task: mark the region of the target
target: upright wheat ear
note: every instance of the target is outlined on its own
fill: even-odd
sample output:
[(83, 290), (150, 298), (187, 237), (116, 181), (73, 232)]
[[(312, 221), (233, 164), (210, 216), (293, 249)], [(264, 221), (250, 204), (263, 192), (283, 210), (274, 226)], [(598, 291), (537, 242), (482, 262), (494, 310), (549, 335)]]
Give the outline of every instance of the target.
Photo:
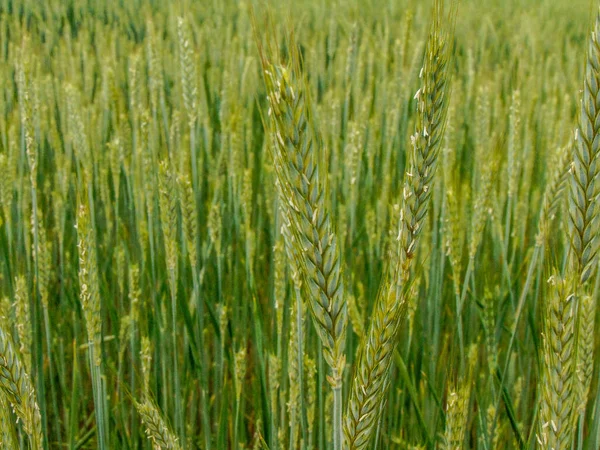
[[(299, 71), (299, 56), (292, 50), (291, 68), (272, 64), (261, 54), (269, 102), (270, 130), (273, 142), (272, 153), (285, 215), (289, 220), (292, 239), (288, 244), (295, 247), (294, 255), (298, 258), (296, 265), (300, 268), (308, 296), (308, 303), (314, 323), (323, 346), (325, 360), (332, 369), (332, 375), (328, 379), (334, 390), (334, 429), (341, 428), (341, 406), (341, 392), (342, 376), (345, 364), (345, 341), (347, 321), (347, 305), (345, 300), (337, 241), (326, 205), (325, 183), (318, 170), (322, 170), (319, 159), (323, 153), (321, 141), (308, 121), (311, 114), (307, 85)], [(341, 448), (341, 430), (334, 438), (334, 448)]]
[[(418, 109), (416, 133), (412, 137), (413, 151), (405, 179), (397, 248), (392, 253), (389, 275), (385, 277), (377, 299), (368, 335), (362, 345), (344, 423), (346, 445), (347, 449), (363, 449), (367, 446), (381, 414), (389, 381), (389, 371), (396, 343), (399, 326), (405, 314), (406, 308), (405, 292), (409, 281), (411, 263), (415, 255), (420, 234), (427, 216), (439, 152), (445, 127), (449, 96), (448, 62), (450, 58), (452, 26), (448, 29), (443, 28), (443, 1), (436, 0), (433, 13), (433, 21), (425, 53), (425, 61), (422, 73), (422, 86), (416, 94)], [(449, 16), (452, 23), (455, 7)]]

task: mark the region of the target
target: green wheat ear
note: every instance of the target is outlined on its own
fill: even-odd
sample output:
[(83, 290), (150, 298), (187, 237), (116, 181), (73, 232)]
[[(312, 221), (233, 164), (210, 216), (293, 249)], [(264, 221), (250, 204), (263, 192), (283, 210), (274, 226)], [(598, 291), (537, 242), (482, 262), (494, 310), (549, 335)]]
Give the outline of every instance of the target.
[(10, 406), (4, 393), (0, 392), (0, 445), (7, 450), (15, 450), (19, 448), (17, 442), (14, 426), (10, 412)]
[(158, 408), (152, 401), (146, 398), (141, 402), (135, 402), (135, 406), (139, 414), (146, 429), (147, 436), (152, 442), (155, 448), (159, 450), (180, 450), (181, 448), (175, 436), (168, 426), (161, 414)]
[(575, 375), (575, 295), (571, 294), (572, 284), (569, 280), (560, 280), (556, 275), (551, 278), (553, 285), (545, 308), (543, 346), (543, 368), (540, 383), (542, 394), (540, 413), (539, 428), (537, 438), (540, 449), (552, 448), (558, 450), (566, 450), (571, 448), (573, 436), (575, 403), (576, 396)]
[(288, 220), (290, 233), (285, 235), (287, 248), (293, 247), (292, 257), (296, 259), (295, 264), (300, 270), (312, 318), (323, 347), (324, 357), (332, 372), (328, 379), (334, 391), (334, 449), (341, 448), (341, 398), (342, 378), (346, 360), (345, 355), (347, 316), (347, 303), (344, 297), (341, 263), (337, 241), (326, 203), (327, 198), (322, 165), (320, 161), (324, 153), (322, 141), (310, 121), (312, 113), (308, 86), (300, 71), (300, 59), (292, 40), (291, 61), (289, 67), (272, 63), (259, 45), (269, 104), (269, 130), (272, 143), (272, 153), (280, 199), (283, 206), (284, 218)]
[(0, 388), (8, 401), (11, 405), (16, 415), (23, 424), (24, 429), (29, 438), (32, 449), (38, 450), (43, 448), (43, 441), (41, 417), (40, 412), (36, 398), (36, 393), (30, 378), (21, 359), (16, 350), (11, 338), (0, 325)]
[(569, 218), (570, 238), (573, 262), (580, 283), (584, 283), (592, 277), (596, 270), (598, 249), (600, 244), (600, 230), (597, 200), (600, 193), (600, 185), (597, 179), (600, 172), (598, 161), (600, 150), (600, 108), (598, 101), (600, 94), (600, 9), (589, 41), (585, 72), (585, 77), (579, 117), (579, 124), (576, 139), (576, 144), (573, 149), (573, 160), (571, 170), (569, 205)]
[(411, 138), (413, 149), (405, 179), (399, 224), (400, 228), (396, 250), (391, 252), (390, 274), (384, 277), (372, 316), (369, 332), (363, 340), (344, 421), (345, 446), (350, 449), (365, 449), (369, 443), (380, 417), (388, 388), (391, 363), (400, 324), (404, 318), (407, 306), (406, 294), (410, 281), (410, 269), (429, 208), (439, 153), (445, 128), (449, 97), (449, 65), (456, 4), (452, 7), (449, 18), (450, 26), (443, 24), (443, 1), (436, 1), (433, 12), (433, 21), (427, 43), (424, 66), (421, 73), (422, 85), (416, 96), (418, 108), (416, 131)]
[(295, 252), (309, 295), (309, 306), (318, 332), (324, 347), (325, 359), (334, 372), (333, 384), (339, 383), (344, 366), (344, 352), (347, 310), (343, 295), (343, 286), (336, 238), (325, 203), (325, 190), (319, 172), (318, 158), (322, 150), (320, 142), (309, 124), (309, 102), (306, 89), (296, 68), (290, 69), (265, 63), (265, 79), (269, 96), (274, 161), (283, 203), (287, 211)]

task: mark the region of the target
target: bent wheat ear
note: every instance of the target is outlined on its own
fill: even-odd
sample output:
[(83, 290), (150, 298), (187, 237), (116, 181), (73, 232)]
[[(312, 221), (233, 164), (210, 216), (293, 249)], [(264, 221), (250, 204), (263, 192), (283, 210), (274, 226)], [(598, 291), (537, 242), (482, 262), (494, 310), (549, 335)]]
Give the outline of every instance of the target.
[[(443, 12), (443, 0), (435, 1), (432, 24), (425, 53), (425, 61), (422, 73), (423, 84), (417, 93), (418, 113), (416, 132), (412, 139), (413, 151), (405, 179), (398, 240), (396, 251), (392, 251), (389, 275), (385, 277), (378, 297), (369, 332), (363, 344), (355, 374), (344, 423), (346, 445), (347, 449), (362, 449), (367, 446), (380, 417), (389, 381), (389, 372), (399, 327), (406, 312), (406, 290), (409, 280), (411, 262), (415, 255), (419, 236), (428, 212), (434, 178), (446, 121), (449, 95), (449, 80), (448, 67), (453, 25), (447, 29), (442, 26)], [(449, 20), (453, 24), (456, 4), (453, 5)]]
[(29, 437), (32, 449), (38, 450), (43, 448), (43, 441), (41, 417), (39, 408), (36, 399), (36, 394), (33, 385), (17, 352), (10, 336), (0, 326), (0, 386), (18, 418), (22, 421), (24, 429)]
[(596, 269), (597, 254), (600, 243), (600, 233), (599, 216), (597, 208), (597, 198), (600, 193), (600, 185), (597, 180), (600, 170), (598, 159), (600, 152), (600, 105), (598, 101), (600, 94), (600, 10), (599, 10), (589, 43), (578, 129), (573, 154), (573, 162), (571, 170), (569, 205), (569, 218), (571, 247), (573, 260), (577, 273), (577, 277), (581, 283), (585, 283), (593, 274)]

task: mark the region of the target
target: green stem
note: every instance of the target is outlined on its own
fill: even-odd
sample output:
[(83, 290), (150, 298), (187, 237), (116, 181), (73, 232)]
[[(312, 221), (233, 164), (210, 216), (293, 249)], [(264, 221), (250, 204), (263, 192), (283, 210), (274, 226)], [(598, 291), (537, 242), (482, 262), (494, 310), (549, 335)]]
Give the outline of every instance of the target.
[(342, 450), (342, 389), (341, 374), (337, 373), (337, 370), (334, 370), (333, 378), (338, 380), (333, 388), (333, 416), (332, 420), (333, 434), (333, 450)]
[(97, 433), (98, 445), (98, 450), (104, 450), (108, 449), (106, 439), (106, 418), (104, 406), (104, 391), (102, 381), (101, 368), (96, 362), (95, 343), (92, 338), (88, 343), (88, 351), (91, 375), (92, 376), (93, 396), (95, 409)]
[(306, 410), (304, 404), (304, 400), (303, 389), (304, 385), (303, 380), (303, 343), (302, 312), (302, 308), (301, 304), (302, 300), (300, 290), (297, 286), (295, 289), (296, 301), (296, 322), (298, 337), (297, 353), (298, 375), (300, 407), (300, 421), (303, 446), (306, 445), (308, 436), (307, 429), (307, 423)]
[(193, 274), (194, 296), (196, 301), (198, 329), (198, 339), (200, 355), (200, 397), (202, 421), (203, 422), (205, 450), (211, 450), (211, 436), (209, 410), (209, 406), (206, 398), (208, 385), (207, 376), (207, 366), (203, 331), (204, 329), (204, 304), (200, 294), (200, 283), (197, 268), (193, 268)]
[(183, 412), (181, 400), (181, 391), (178, 366), (177, 337), (177, 322), (176, 324), (177, 312), (176, 283), (175, 268), (170, 268), (171, 302), (171, 316), (172, 321), (171, 328), (171, 340), (173, 355), (173, 372), (174, 392), (175, 414), (175, 423), (178, 436), (185, 442), (185, 432), (183, 424)]

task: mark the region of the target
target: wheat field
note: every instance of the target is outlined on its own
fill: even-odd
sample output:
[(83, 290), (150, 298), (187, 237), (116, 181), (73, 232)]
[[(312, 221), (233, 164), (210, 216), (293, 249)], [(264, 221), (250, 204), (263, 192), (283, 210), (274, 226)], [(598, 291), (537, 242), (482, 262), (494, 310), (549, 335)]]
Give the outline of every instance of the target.
[(88, 449), (191, 449), (213, 450), (514, 449), (595, 450), (600, 448), (599, 262), (600, 233), (600, 5), (597, 0), (304, 0), (292, 1), (186, 0), (0, 0), (0, 448), (9, 450)]

